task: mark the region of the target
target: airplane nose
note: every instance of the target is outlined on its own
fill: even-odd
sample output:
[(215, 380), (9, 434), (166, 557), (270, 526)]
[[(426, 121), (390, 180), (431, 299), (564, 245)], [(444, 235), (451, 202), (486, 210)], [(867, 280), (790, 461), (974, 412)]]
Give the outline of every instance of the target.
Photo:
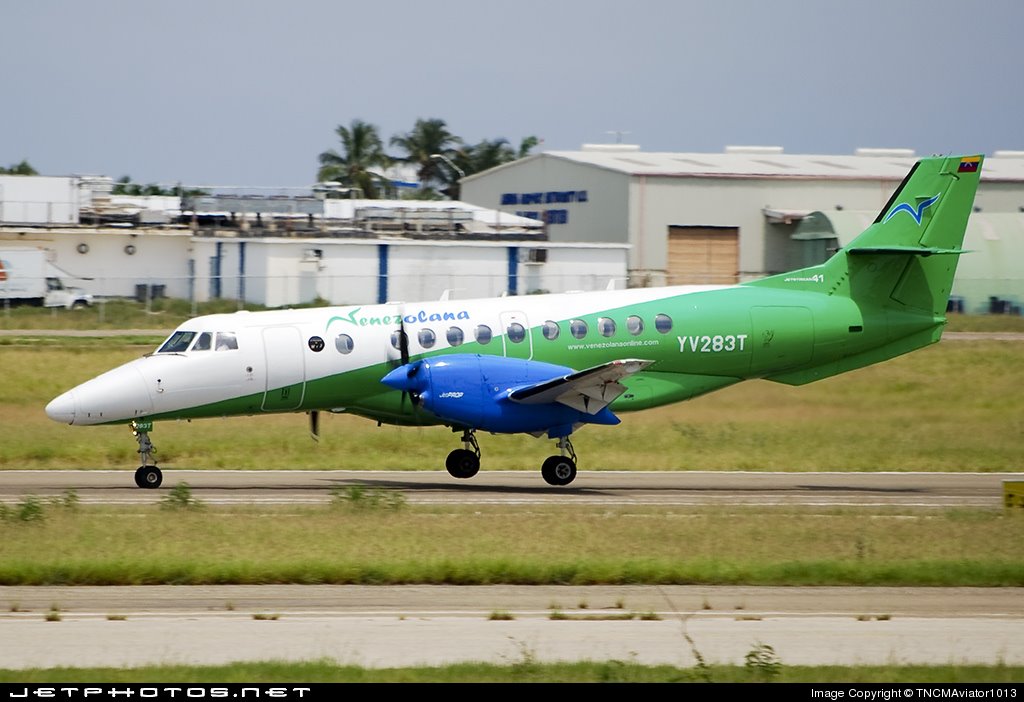
[(51, 420), (67, 424), (73, 424), (75, 417), (75, 397), (73, 391), (68, 391), (54, 399), (46, 406), (45, 413)]

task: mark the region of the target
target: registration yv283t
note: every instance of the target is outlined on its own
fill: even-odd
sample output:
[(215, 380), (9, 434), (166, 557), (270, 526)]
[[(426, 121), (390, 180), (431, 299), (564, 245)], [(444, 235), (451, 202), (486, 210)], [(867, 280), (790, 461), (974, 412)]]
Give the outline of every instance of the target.
[(716, 353), (721, 352), (744, 351), (747, 334), (710, 335), (677, 336), (680, 346), (680, 352), (705, 353)]

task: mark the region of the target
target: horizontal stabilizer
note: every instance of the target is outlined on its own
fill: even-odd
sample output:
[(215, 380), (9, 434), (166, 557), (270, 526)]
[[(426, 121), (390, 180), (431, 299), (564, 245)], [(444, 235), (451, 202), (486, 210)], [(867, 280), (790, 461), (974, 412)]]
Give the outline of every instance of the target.
[(517, 388), (508, 394), (508, 399), (521, 404), (543, 404), (557, 402), (588, 414), (595, 414), (599, 412), (626, 391), (626, 387), (618, 381), (651, 365), (653, 361), (633, 359), (621, 359), (588, 369), (532, 385)]
[(846, 249), (847, 253), (853, 255), (918, 255), (923, 257), (927, 257), (933, 255), (957, 255), (968, 253), (968, 250), (960, 249), (914, 246), (905, 246), (889, 245), (891, 246), (859, 247), (854, 247)]

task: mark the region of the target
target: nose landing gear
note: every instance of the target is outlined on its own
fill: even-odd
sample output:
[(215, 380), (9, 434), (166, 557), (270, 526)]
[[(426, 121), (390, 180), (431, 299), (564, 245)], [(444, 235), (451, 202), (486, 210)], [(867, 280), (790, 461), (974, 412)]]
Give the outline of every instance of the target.
[(474, 430), (465, 430), (462, 439), (465, 448), (453, 450), (448, 456), (445, 463), (447, 471), (454, 477), (460, 479), (466, 479), (471, 478), (477, 474), (480, 468), (480, 458), (481, 454)]
[(156, 450), (147, 433), (153, 429), (153, 423), (149, 421), (134, 421), (129, 425), (139, 446), (138, 452), (142, 463), (135, 473), (135, 483), (139, 488), (154, 489), (160, 487), (162, 480), (162, 473), (155, 463), (154, 455)]

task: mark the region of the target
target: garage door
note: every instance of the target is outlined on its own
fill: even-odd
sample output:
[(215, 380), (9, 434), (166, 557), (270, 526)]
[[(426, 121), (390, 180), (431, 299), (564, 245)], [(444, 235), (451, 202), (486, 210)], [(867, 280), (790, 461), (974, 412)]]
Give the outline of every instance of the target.
[(668, 250), (667, 263), (668, 285), (705, 284), (732, 284), (738, 282), (738, 242), (739, 230), (735, 227), (714, 227), (670, 226), (668, 234)]

